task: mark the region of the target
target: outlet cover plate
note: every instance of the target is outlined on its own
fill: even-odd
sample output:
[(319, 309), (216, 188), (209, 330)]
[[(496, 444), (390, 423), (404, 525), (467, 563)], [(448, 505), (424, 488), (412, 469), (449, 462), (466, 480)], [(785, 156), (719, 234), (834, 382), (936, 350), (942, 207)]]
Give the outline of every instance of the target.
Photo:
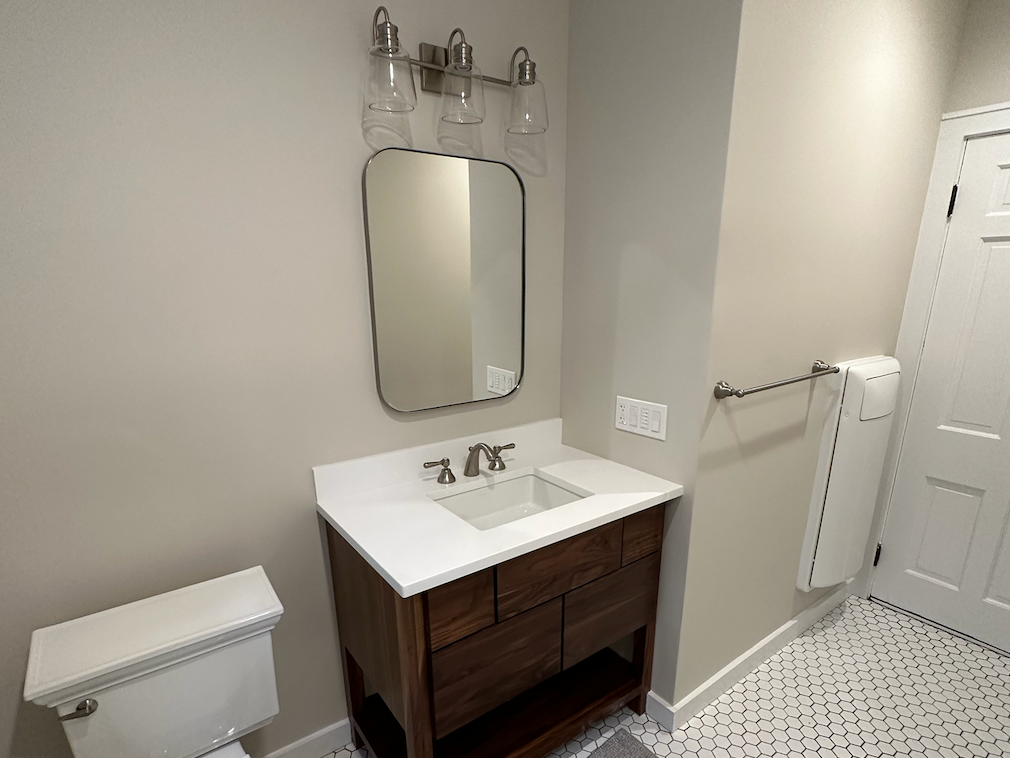
[(617, 395), (615, 414), (615, 427), (619, 430), (625, 431), (655, 439), (666, 440), (667, 406)]
[(515, 388), (516, 384), (515, 372), (510, 370), (494, 367), (489, 365), (487, 368), (487, 391), (497, 395), (507, 395)]

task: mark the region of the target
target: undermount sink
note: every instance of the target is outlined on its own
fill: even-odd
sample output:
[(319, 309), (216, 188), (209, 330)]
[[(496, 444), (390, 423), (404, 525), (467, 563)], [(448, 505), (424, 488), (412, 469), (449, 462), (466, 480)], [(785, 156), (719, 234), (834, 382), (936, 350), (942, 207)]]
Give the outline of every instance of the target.
[(540, 471), (517, 472), (507, 478), (499, 477), (487, 483), (476, 484), (463, 491), (430, 494), (429, 497), (458, 517), (480, 530), (487, 530), (580, 500), (591, 494), (553, 477), (547, 477)]

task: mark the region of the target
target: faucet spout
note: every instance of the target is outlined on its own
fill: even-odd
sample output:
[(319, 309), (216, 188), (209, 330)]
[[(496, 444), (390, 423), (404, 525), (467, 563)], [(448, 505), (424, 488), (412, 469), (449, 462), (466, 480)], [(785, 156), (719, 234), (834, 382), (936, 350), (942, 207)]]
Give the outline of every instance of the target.
[(482, 442), (469, 448), (469, 454), (466, 460), (464, 471), (464, 475), (468, 477), (474, 477), (480, 474), (479, 465), (479, 461), (480, 453), (482, 450), (489, 461), (493, 460), (496, 456), (488, 445)]

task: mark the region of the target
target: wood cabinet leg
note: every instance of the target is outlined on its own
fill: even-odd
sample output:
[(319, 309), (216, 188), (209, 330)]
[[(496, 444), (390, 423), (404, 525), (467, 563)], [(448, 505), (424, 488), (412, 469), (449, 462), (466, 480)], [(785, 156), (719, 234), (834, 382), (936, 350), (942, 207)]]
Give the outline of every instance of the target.
[(655, 638), (655, 622), (653, 621), (635, 632), (633, 660), (637, 675), (641, 681), (641, 692), (630, 704), (633, 710), (640, 715), (646, 712), (648, 692), (651, 688), (651, 677), (653, 662), (653, 653)]
[(429, 670), (429, 654), (426, 631), (424, 598), (421, 594), (407, 598), (396, 597), (396, 616), (397, 634), (400, 644), (400, 667), (404, 709), (404, 724), (407, 758), (433, 758), (433, 722)]
[(363, 672), (346, 648), (342, 647), (342, 657), (346, 702), (351, 728), (352, 743), (356, 749), (361, 748), (364, 743), (356, 727), (356, 719), (360, 714), (365, 698), (365, 689)]

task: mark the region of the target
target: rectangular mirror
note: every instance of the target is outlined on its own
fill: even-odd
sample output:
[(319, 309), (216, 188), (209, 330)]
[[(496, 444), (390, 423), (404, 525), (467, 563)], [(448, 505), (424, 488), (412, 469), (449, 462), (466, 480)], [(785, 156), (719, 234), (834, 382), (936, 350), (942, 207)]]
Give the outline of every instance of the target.
[(391, 148), (374, 154), (364, 172), (365, 219), (378, 391), (384, 403), (398, 411), (417, 411), (495, 398), (515, 392), (522, 377), (524, 345), (525, 191), (517, 172), (504, 163)]

